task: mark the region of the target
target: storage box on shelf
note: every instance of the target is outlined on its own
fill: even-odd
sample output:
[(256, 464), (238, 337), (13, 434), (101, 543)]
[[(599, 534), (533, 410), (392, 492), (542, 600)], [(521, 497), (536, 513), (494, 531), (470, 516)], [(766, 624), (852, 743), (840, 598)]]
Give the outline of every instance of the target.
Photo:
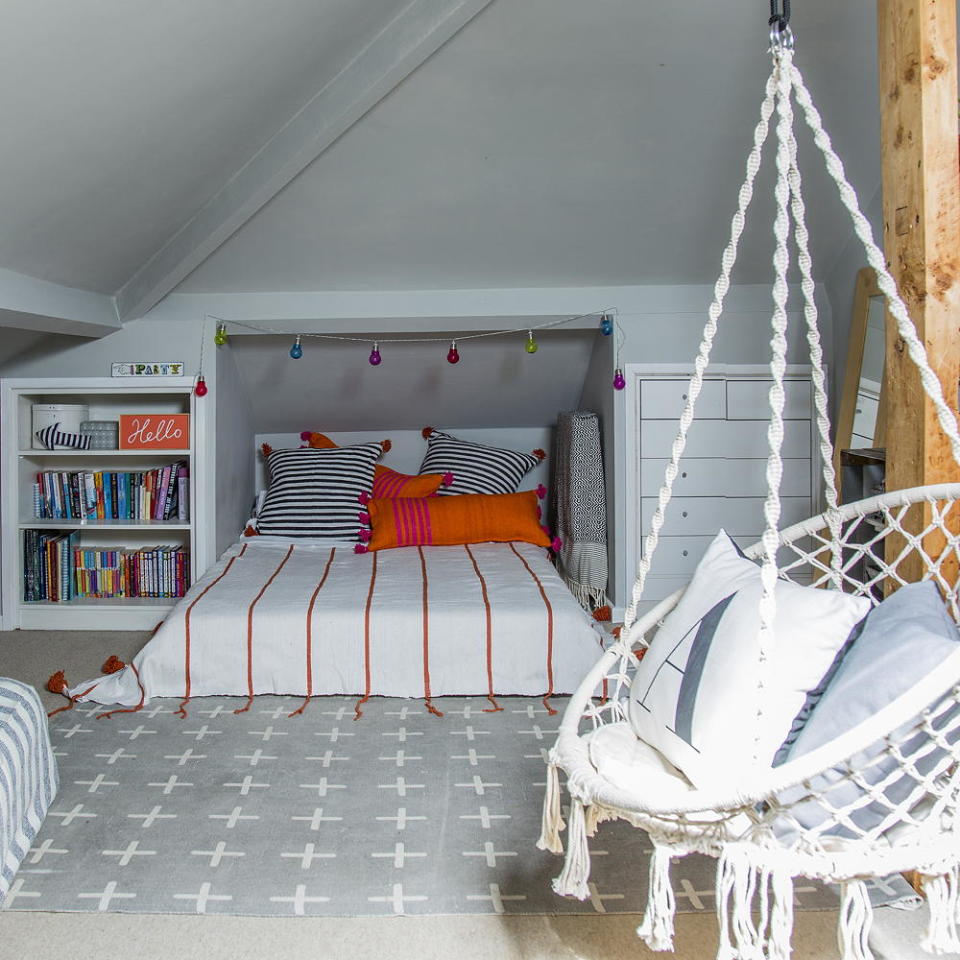
[[(197, 493), (203, 482), (204, 403), (195, 401), (192, 378), (157, 378), (146, 384), (100, 378), (8, 380), (0, 382), (3, 520), (2, 531), (2, 622), (5, 629), (146, 629), (154, 626), (211, 560), (196, 515)], [(34, 449), (33, 405), (83, 404), (91, 421), (117, 421), (125, 413), (158, 421), (172, 414), (189, 414), (188, 442), (180, 449)]]

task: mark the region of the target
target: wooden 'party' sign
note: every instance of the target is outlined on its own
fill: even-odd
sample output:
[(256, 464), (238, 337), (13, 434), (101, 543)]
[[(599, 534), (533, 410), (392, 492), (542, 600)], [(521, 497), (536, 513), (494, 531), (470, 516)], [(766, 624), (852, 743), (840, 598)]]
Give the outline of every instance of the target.
[(176, 449), (180, 450), (189, 448), (189, 414), (163, 414), (148, 413), (142, 414), (121, 415), (119, 419), (119, 449)]

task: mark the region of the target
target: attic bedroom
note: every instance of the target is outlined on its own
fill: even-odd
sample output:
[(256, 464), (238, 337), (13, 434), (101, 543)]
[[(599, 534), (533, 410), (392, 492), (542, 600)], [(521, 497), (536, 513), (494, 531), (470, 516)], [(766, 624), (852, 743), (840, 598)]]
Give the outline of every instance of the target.
[(561, 0), (204, 0), (11, 0), (3, 8), (0, 177), (0, 935), (13, 956), (80, 955), (205, 958), (304, 953), (317, 957), (620, 958), (663, 953), (717, 960), (960, 957), (957, 818), (960, 789), (960, 462), (957, 250), (960, 243), (956, 0), (732, 0), (710, 5)]

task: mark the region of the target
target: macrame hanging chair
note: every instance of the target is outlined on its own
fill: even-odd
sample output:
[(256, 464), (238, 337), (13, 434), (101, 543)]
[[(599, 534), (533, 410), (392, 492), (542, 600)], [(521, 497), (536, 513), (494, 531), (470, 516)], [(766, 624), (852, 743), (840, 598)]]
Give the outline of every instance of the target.
[[(935, 952), (960, 951), (958, 924), (960, 839), (960, 648), (917, 684), (862, 723), (815, 750), (775, 768), (763, 761), (719, 790), (666, 783), (652, 747), (648, 769), (640, 759), (627, 788), (600, 773), (591, 761), (590, 740), (618, 726), (635, 737), (627, 719), (631, 683), (638, 667), (636, 651), (678, 603), (682, 589), (637, 620), (636, 611), (653, 558), (706, 369), (769, 128), (776, 112), (776, 202), (769, 441), (764, 534), (745, 555), (762, 562), (758, 649), (761, 693), (775, 612), (774, 589), (779, 578), (867, 597), (875, 606), (885, 584), (903, 585), (919, 559), (923, 578), (936, 582), (955, 622), (959, 618), (957, 586), (944, 568), (958, 557), (958, 482), (916, 487), (838, 507), (822, 355), (794, 129), (793, 102), (799, 106), (862, 243), (900, 334), (960, 465), (960, 440), (956, 421), (888, 270), (793, 58), (792, 36), (785, 18), (772, 17), (770, 34), (773, 62), (731, 230), (664, 481), (620, 638), (608, 648), (570, 700), (548, 759), (548, 778), (539, 848), (562, 854), (561, 769), (570, 799), (566, 861), (553, 887), (558, 894), (586, 899), (590, 866), (588, 839), (603, 820), (621, 818), (649, 832), (653, 845), (646, 915), (637, 932), (652, 950), (672, 950), (675, 903), (669, 877), (670, 858), (697, 852), (717, 857), (718, 960), (788, 960), (795, 875), (842, 884), (839, 937), (843, 960), (871, 958), (867, 939), (872, 914), (865, 879), (917, 870), (931, 913), (923, 948)], [(827, 508), (823, 514), (779, 532), (789, 253), (791, 223), (800, 274)], [(866, 801), (884, 806), (883, 822), (868, 828), (858, 826), (855, 810)], [(904, 800), (892, 801), (883, 791), (893, 776), (909, 783)], [(800, 803), (818, 807), (817, 827), (805, 827), (796, 816)], [(884, 547), (891, 536), (903, 545), (896, 553)], [(935, 750), (940, 759), (934, 766), (920, 761)], [(873, 558), (875, 573), (863, 575), (867, 555)], [(852, 783), (861, 799), (850, 802)], [(921, 530), (912, 518), (922, 512)]]

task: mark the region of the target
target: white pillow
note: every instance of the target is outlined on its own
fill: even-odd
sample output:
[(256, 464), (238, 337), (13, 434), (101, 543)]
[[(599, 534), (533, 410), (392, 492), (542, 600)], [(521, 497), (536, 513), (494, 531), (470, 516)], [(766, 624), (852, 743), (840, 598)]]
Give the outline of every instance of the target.
[[(759, 604), (762, 593), (759, 565), (743, 557), (722, 529), (703, 556), (683, 597), (661, 626), (639, 667), (631, 688), (630, 719), (636, 735), (658, 750), (699, 788), (735, 783), (735, 778), (754, 766), (755, 742), (758, 738)], [(808, 692), (817, 686), (850, 633), (871, 609), (870, 601), (839, 592), (778, 581), (775, 594), (777, 611), (764, 677), (758, 759), (763, 766), (770, 766)]]

